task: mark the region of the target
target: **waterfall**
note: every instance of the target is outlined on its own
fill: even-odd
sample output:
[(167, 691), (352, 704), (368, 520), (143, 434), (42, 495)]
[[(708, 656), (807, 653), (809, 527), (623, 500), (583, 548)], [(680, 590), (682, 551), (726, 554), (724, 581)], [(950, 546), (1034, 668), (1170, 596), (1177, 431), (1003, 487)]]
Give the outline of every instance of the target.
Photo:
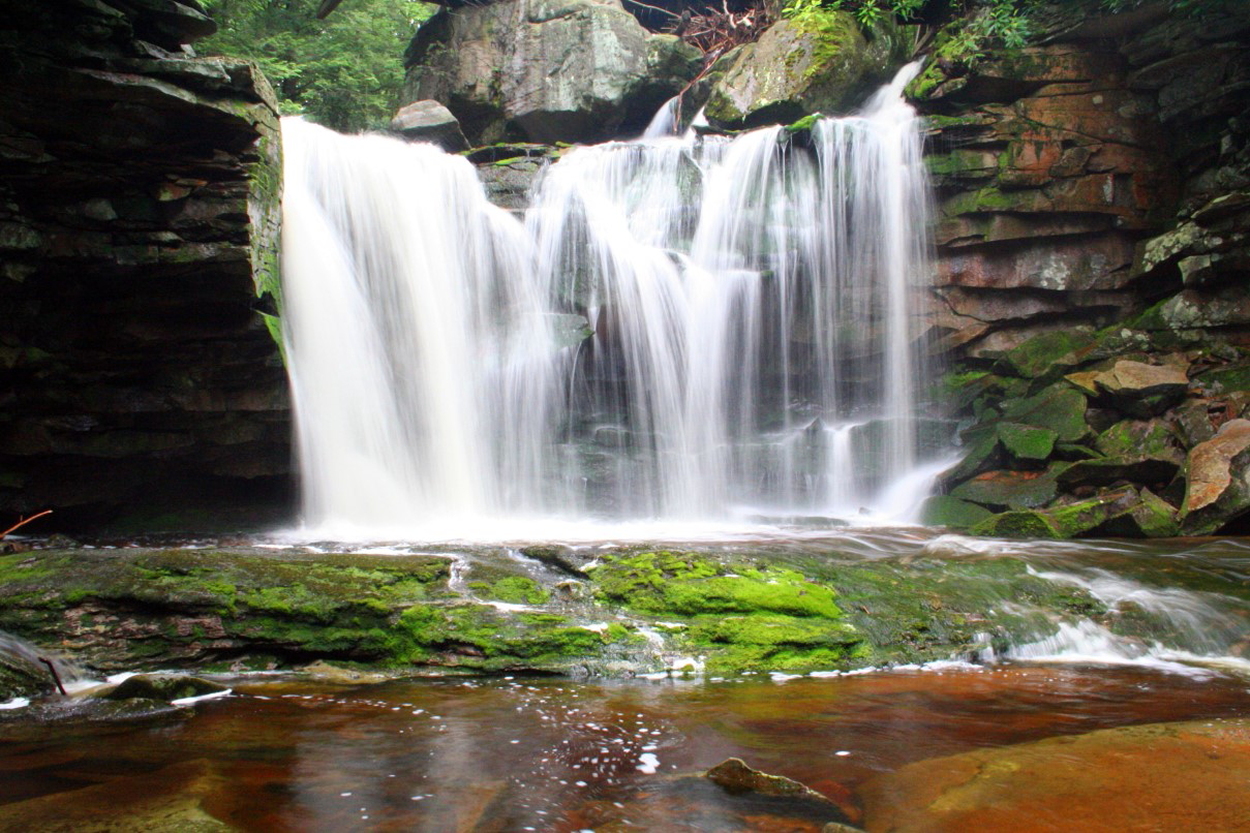
[(820, 120), (808, 131), (765, 128), (734, 137), (665, 137), (574, 148), (543, 172), (522, 223), (488, 203), (469, 163), (431, 148), (375, 136), (345, 137), (297, 120), (283, 121), (286, 162), (283, 250), (286, 338), (305, 494), (305, 523), (317, 527), (404, 528), (512, 517), (707, 520), (853, 515), (878, 505), (924, 458), (917, 441), (917, 387), (925, 377), (918, 330), (927, 273), (927, 193), (915, 115), (901, 100), (902, 79), (879, 93), (857, 116)]

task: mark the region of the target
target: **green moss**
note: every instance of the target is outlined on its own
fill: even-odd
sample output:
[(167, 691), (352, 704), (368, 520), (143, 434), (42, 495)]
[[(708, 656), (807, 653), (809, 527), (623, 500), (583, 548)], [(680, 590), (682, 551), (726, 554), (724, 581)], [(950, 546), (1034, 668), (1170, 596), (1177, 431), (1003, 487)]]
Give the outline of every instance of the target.
[(762, 611), (792, 615), (837, 618), (842, 614), (834, 602), (834, 593), (827, 588), (807, 581), (799, 573), (774, 568), (744, 569), (740, 574), (730, 574), (726, 566), (692, 554), (662, 552), (623, 557), (607, 557), (592, 571), (598, 598), (641, 612), (693, 616), (701, 614)]
[(1027, 463), (1044, 461), (1050, 457), (1053, 451), (1058, 435), (1055, 431), (1045, 428), (1021, 425), (1016, 423), (1004, 422), (997, 426), (998, 437), (1003, 447), (1015, 460)]
[(990, 517), (993, 513), (982, 506), (947, 495), (935, 495), (926, 499), (921, 509), (920, 522), (927, 526), (937, 526), (960, 530), (968, 529)]
[(1028, 339), (1005, 354), (996, 365), (996, 371), (1031, 380), (1041, 377), (1056, 363), (1073, 354), (1086, 352), (1093, 348), (1095, 335), (1087, 329), (1076, 328), (1043, 333)]
[(1005, 419), (1025, 425), (1052, 430), (1056, 433), (1057, 439), (1066, 442), (1077, 442), (1085, 439), (1092, 433), (1085, 419), (1087, 404), (1085, 395), (1065, 383), (1059, 382), (1030, 397), (1003, 401), (1002, 414)]
[(541, 605), (550, 600), (550, 592), (538, 585), (533, 579), (522, 576), (507, 576), (494, 582), (478, 581), (469, 583), (468, 587), (481, 597), (512, 604)]
[(1053, 520), (1045, 513), (1033, 510), (1019, 510), (997, 514), (973, 527), (971, 533), (979, 536), (1024, 539), (1031, 538), (1053, 539), (1062, 537)]

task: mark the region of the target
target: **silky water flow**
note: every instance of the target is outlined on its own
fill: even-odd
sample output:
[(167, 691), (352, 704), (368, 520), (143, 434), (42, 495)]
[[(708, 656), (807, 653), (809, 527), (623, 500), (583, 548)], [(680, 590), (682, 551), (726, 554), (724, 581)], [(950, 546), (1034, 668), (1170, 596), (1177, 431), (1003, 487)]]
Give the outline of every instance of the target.
[(773, 126), (737, 136), (664, 136), (571, 149), (542, 173), (523, 221), (489, 203), (470, 163), (431, 147), (378, 136), (343, 136), (299, 120), (285, 119), (284, 315), (308, 527), (336, 530), (412, 531), (461, 528), (470, 536), (506, 519), (709, 522), (905, 521), (924, 495), (935, 461), (922, 447), (918, 402), (927, 377), (919, 327), (927, 278), (927, 187), (915, 114), (900, 98), (905, 72), (854, 116), (821, 119), (806, 133)]

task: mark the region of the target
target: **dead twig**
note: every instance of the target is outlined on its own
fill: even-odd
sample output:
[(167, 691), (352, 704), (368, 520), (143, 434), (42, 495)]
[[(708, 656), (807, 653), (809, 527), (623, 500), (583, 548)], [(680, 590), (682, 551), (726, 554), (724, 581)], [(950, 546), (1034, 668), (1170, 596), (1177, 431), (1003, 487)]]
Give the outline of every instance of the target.
[(38, 661), (46, 666), (56, 685), (59, 691), (62, 696), (69, 696), (53, 663), (49, 660), (43, 657), (37, 657)]
[(0, 541), (8, 535), (23, 526), (35, 520), (51, 513), (51, 508), (40, 512), (27, 518), (22, 519), (12, 526), (0, 533)]

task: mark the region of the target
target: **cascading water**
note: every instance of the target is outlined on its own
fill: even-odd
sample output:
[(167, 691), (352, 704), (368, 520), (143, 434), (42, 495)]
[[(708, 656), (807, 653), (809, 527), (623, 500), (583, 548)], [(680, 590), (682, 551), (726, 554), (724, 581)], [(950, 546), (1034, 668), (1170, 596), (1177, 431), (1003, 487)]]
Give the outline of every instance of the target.
[[(374, 136), (344, 137), (298, 121), (285, 121), (284, 275), (288, 357), (296, 406), (308, 525), (378, 529), (523, 516), (723, 521), (758, 516), (852, 516), (869, 506), (895, 518), (920, 492), (889, 490), (918, 466), (916, 388), (925, 375), (918, 345), (919, 303), (926, 274), (926, 187), (914, 114), (900, 98), (905, 73), (855, 117), (819, 120), (807, 135), (770, 127), (736, 137), (662, 138), (573, 149), (546, 170), (523, 225), (487, 202), (469, 164), (433, 149)], [(883, 494), (900, 505), (881, 507)]]

